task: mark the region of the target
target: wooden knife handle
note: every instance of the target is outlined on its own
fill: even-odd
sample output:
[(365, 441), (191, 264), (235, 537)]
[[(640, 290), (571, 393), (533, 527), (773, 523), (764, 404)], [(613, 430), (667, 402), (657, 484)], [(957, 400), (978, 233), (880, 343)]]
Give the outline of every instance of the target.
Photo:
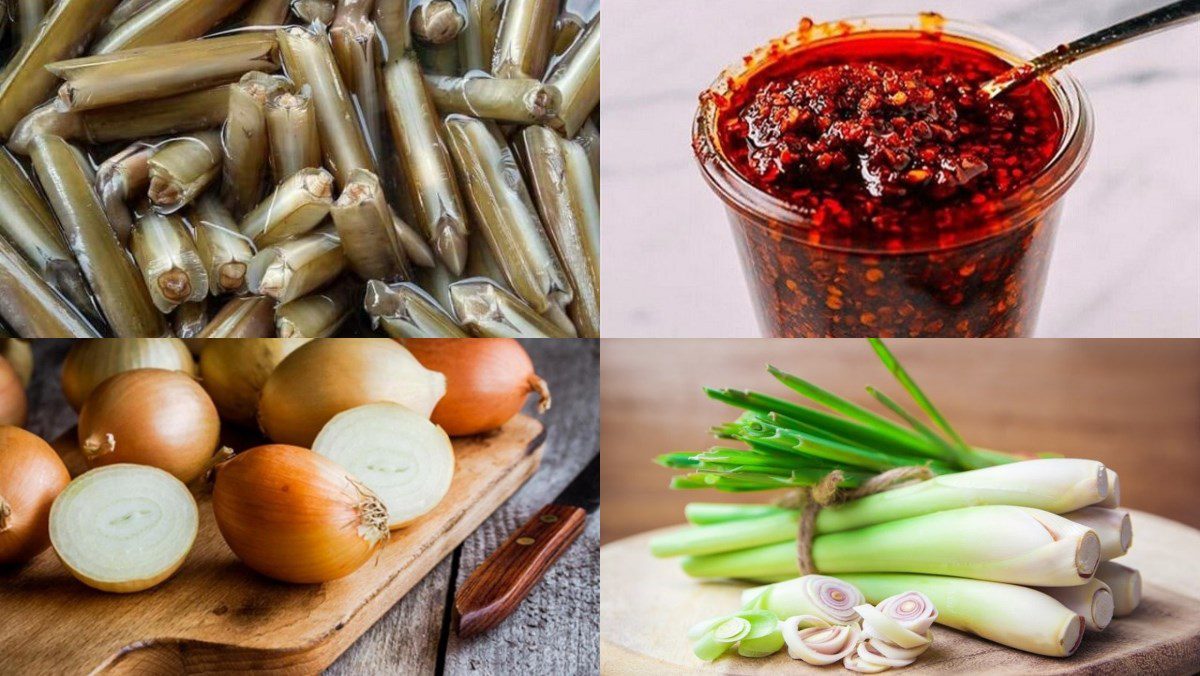
[(456, 594), (455, 605), (458, 615), (458, 634), (463, 637), (474, 635), (491, 628), (510, 615), (519, 605), (548, 569), (577, 538), (585, 525), (586, 511), (578, 507), (551, 504), (544, 507), (516, 531), (473, 572)]

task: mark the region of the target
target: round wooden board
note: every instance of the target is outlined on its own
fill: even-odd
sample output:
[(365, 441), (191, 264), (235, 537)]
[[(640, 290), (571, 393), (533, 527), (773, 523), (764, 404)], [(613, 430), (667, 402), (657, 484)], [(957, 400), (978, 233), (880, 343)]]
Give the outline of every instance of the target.
[[(1134, 547), (1120, 562), (1141, 570), (1145, 592), (1142, 604), (1131, 616), (1115, 620), (1105, 632), (1088, 634), (1078, 652), (1070, 658), (1049, 658), (1028, 654), (940, 626), (935, 628), (935, 644), (903, 674), (952, 674), (973, 673), (1040, 674), (1096, 673), (1103, 674), (1159, 674), (1194, 673), (1200, 670), (1200, 589), (1196, 574), (1200, 553), (1200, 531), (1145, 513), (1133, 512)], [(815, 673), (843, 672), (839, 669), (815, 667), (790, 659), (784, 651), (764, 660), (727, 656), (707, 665), (693, 656), (685, 635), (688, 628), (700, 620), (736, 610), (744, 583), (696, 582), (683, 574), (675, 560), (655, 558), (649, 554), (648, 540), (671, 529), (662, 529), (610, 543), (601, 548), (601, 672), (606, 674), (710, 672), (736, 674)]]

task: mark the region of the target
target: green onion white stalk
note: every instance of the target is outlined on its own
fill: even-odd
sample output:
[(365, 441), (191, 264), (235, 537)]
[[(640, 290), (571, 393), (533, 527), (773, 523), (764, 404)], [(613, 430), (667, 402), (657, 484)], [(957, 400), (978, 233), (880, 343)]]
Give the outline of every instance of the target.
[[(979, 506), (929, 514), (816, 537), (811, 548), (816, 570), (829, 574), (877, 571), (951, 575), (1018, 584), (1061, 586), (1084, 584), (1093, 574), (1100, 559), (1100, 543), (1094, 531), (1043, 510), (1008, 506)], [(787, 542), (735, 551), (686, 557), (681, 566), (692, 577), (767, 580), (799, 572), (794, 544)]]
[(1120, 506), (1120, 487), (1119, 476), (1114, 472), (1110, 472), (1107, 478), (1108, 486), (1108, 490), (1104, 499), (1097, 506), (1114, 509)]
[(367, 285), (363, 306), (375, 328), (382, 328), (387, 335), (397, 338), (419, 338), (470, 337), (451, 316), (426, 292), (415, 284), (405, 282), (389, 285), (377, 280), (370, 280)]
[(1098, 578), (1093, 578), (1085, 584), (1071, 587), (1040, 587), (1039, 590), (1057, 600), (1065, 606), (1084, 618), (1087, 629), (1093, 631), (1103, 631), (1110, 623), (1114, 615), (1114, 600), (1110, 588)]
[(1064, 514), (1064, 517), (1095, 531), (1100, 539), (1102, 559), (1107, 561), (1122, 556), (1127, 553), (1132, 544), (1133, 534), (1130, 516), (1128, 511), (1092, 506)]
[(209, 293), (209, 283), (205, 268), (192, 237), (182, 219), (173, 215), (162, 215), (151, 212), (142, 216), (134, 226), (131, 238), (131, 251), (141, 271), (156, 307), (163, 313), (169, 313), (182, 303), (202, 301)]
[(1112, 593), (1114, 605), (1114, 617), (1123, 617), (1132, 613), (1140, 604), (1142, 596), (1142, 582), (1140, 573), (1135, 569), (1111, 561), (1107, 561), (1100, 564), (1096, 573), (1096, 578), (1105, 583)]
[[(1058, 513), (1070, 512), (1100, 501), (1107, 490), (1106, 469), (1101, 463), (1082, 459), (1040, 459), (941, 476), (909, 486), (887, 491), (823, 509), (817, 515), (814, 531), (818, 534), (835, 533), (917, 516), (978, 505), (1007, 505), (1033, 508)], [(652, 541), (652, 551), (659, 556), (711, 554), (779, 543), (795, 548), (797, 512), (769, 506), (697, 505), (688, 506), (692, 513), (701, 515), (704, 525), (667, 534)]]
[(785, 618), (796, 616), (814, 616), (830, 624), (848, 624), (858, 619), (858, 615), (854, 608), (864, 603), (865, 597), (859, 589), (841, 579), (827, 576), (810, 574), (774, 584), (745, 590), (740, 597), (744, 609), (768, 610), (778, 617)]
[(1073, 654), (1081, 642), (1085, 628), (1083, 618), (1042, 592), (1022, 586), (969, 579), (923, 575), (873, 573), (839, 575), (841, 579), (861, 590), (868, 600), (879, 603), (890, 596), (916, 590), (929, 598), (938, 611), (937, 623), (982, 637), (1010, 647), (1046, 656), (1061, 657)]

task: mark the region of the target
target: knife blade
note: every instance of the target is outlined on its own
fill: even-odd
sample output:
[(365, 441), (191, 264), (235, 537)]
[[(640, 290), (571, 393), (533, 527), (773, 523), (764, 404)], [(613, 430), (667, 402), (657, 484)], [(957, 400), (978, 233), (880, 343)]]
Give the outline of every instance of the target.
[(588, 464), (552, 502), (542, 508), (521, 526), (469, 576), (455, 596), (458, 635), (468, 637), (490, 629), (512, 614), (546, 572), (579, 536), (584, 527), (587, 514), (598, 509), (600, 484), (599, 465), (600, 457), (598, 452)]

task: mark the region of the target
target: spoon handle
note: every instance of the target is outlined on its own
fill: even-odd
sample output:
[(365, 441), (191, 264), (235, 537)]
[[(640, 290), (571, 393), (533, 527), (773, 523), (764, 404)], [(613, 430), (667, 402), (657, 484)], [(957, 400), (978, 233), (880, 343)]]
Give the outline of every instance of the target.
[(1061, 45), (1023, 65), (1010, 70), (983, 84), (981, 88), (990, 98), (994, 98), (1011, 87), (1062, 67), (1089, 55), (1103, 51), (1114, 46), (1189, 22), (1200, 20), (1200, 0), (1180, 0), (1097, 31), (1077, 40)]

